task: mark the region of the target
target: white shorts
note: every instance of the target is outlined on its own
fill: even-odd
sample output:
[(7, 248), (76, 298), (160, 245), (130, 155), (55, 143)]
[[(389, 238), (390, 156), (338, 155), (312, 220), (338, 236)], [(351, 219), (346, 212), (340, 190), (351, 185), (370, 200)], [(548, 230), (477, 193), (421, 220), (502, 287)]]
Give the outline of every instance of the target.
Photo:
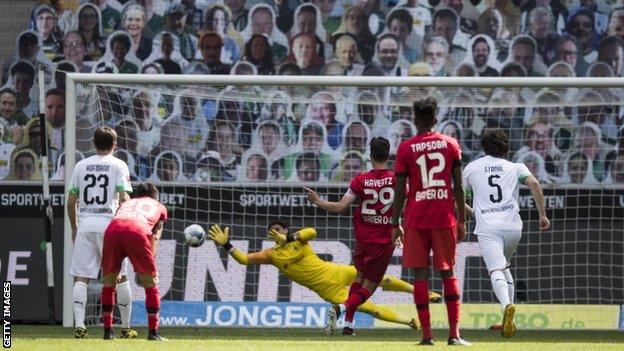
[[(98, 277), (101, 267), (101, 263), (104, 233), (88, 232), (77, 232), (73, 254), (70, 274), (75, 277), (81, 277), (95, 279)], [(120, 275), (127, 275), (127, 258), (124, 260), (120, 271)]]
[(486, 267), (490, 273), (495, 270), (501, 270), (507, 268), (510, 264), (511, 257), (515, 252), (521, 237), (521, 230), (502, 230), (495, 232), (482, 232), (477, 235), (479, 245)]

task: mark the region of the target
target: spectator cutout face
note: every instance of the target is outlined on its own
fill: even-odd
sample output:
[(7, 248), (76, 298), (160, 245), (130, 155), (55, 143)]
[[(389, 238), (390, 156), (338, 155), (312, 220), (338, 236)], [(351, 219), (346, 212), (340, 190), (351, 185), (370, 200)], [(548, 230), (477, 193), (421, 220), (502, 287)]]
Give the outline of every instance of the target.
[(226, 33), (227, 17), (224, 11), (220, 9), (218, 9), (214, 11), (212, 21), (212, 29), (216, 32), (221, 34), (225, 34)]
[(18, 180), (30, 180), (34, 174), (35, 168), (35, 161), (31, 155), (27, 153), (23, 153), (15, 159), (15, 172)]
[(490, 50), (490, 49), (486, 42), (481, 39), (474, 44), (472, 53), (473, 55), (473, 61), (476, 67), (482, 67), (486, 65)]
[(552, 144), (552, 128), (549, 124), (541, 123), (537, 123), (533, 125), (533, 126), (527, 136), (527, 144), (531, 151), (535, 151), (544, 157), (549, 151)]
[(352, 179), (363, 171), (362, 166), (362, 159), (354, 154), (350, 154), (344, 159), (342, 163), (342, 180), (347, 181)]
[(267, 170), (267, 160), (263, 157), (259, 155), (253, 155), (247, 160), (246, 171), (246, 176), (247, 180), (252, 181), (266, 181), (268, 173)]
[(65, 122), (65, 102), (63, 96), (59, 95), (50, 95), (45, 98), (45, 116), (47, 121), (51, 124), (53, 128), (60, 128), (64, 126)]
[(501, 28), (500, 13), (494, 8), (489, 8), (480, 16), (479, 21), (479, 26), (482, 33), (488, 36), (493, 39), (497, 39)]
[(401, 42), (404, 42), (411, 32), (410, 29), (410, 24), (404, 22), (397, 18), (393, 18), (395, 19), (392, 19), (389, 25), (389, 32), (394, 35), (398, 37)]
[(576, 184), (581, 184), (586, 176), (587, 174), (587, 160), (586, 156), (585, 156), (580, 153), (577, 153), (570, 157), (568, 164), (568, 171), (570, 178), (571, 183)]
[(347, 69), (351, 68), (355, 60), (355, 56), (358, 54), (357, 45), (354, 40), (350, 37), (346, 36), (342, 36), (337, 40), (336, 45), (336, 56), (341, 66)]
[(36, 24), (37, 30), (43, 40), (47, 39), (52, 32), (56, 23), (56, 20), (54, 14), (47, 10), (43, 10), (37, 15), (36, 20)]
[(513, 46), (512, 53), (513, 62), (518, 64), (524, 67), (527, 72), (531, 72), (534, 59), (535, 59), (535, 52), (531, 46), (523, 43), (517, 43)]
[(316, 11), (311, 11), (306, 10), (298, 12), (300, 13), (297, 16), (297, 21), (299, 33), (303, 33), (313, 35), (315, 35), (316, 29)]
[(126, 44), (123, 40), (115, 40), (114, 38), (112, 45), (112, 53), (114, 58), (119, 62), (123, 62), (129, 50), (128, 46)]
[(316, 155), (320, 154), (324, 143), (322, 129), (314, 124), (308, 124), (304, 129), (302, 135), (302, 148), (305, 153), (312, 153)]
[(461, 139), (460, 138), (459, 131), (457, 127), (454, 123), (447, 123), (442, 129), (440, 132), (445, 135), (449, 136), (457, 140)]
[(379, 43), (378, 52), (379, 59), (382, 65), (387, 68), (393, 68), (396, 64), (398, 60), (399, 45), (394, 39), (390, 38), (385, 38)]
[(129, 35), (133, 37), (140, 36), (142, 31), (145, 26), (146, 18), (146, 14), (138, 7), (133, 7), (127, 11), (123, 20), (122, 27)]
[(320, 172), (317, 166), (316, 160), (312, 159), (305, 159), (301, 161), (299, 166), (297, 169), (297, 175), (300, 181), (310, 182), (314, 182), (319, 180), (320, 176)]
[(77, 33), (73, 32), (69, 32), (65, 37), (63, 41), (63, 53), (66, 59), (74, 63), (79, 66), (82, 65), (86, 52), (86, 48), (83, 40), (81, 36)]
[(564, 62), (568, 63), (573, 69), (576, 65), (577, 61), (578, 50), (576, 45), (572, 40), (567, 40), (560, 44), (557, 51), (557, 59)]
[(325, 18), (329, 17), (333, 9), (336, 2), (336, 0), (313, 0), (312, 3), (318, 7), (323, 17), (324, 18)]
[[(216, 34), (212, 35), (208, 34), (201, 38), (200, 49), (205, 62), (209, 65), (213, 65), (220, 62), (221, 51), (222, 47), (222, 41)], [(252, 55), (253, 53), (253, 45), (252, 47)]]
[(313, 37), (308, 35), (300, 35), (294, 40), (293, 44), (292, 49), (298, 66), (302, 68), (306, 68), (311, 65), (314, 56), (315, 46), (315, 41)]
[(614, 10), (611, 14), (611, 16), (608, 27), (608, 35), (617, 35), (624, 38), (624, 9), (620, 9), (618, 10)]
[(346, 151), (357, 151), (363, 154), (366, 150), (367, 135), (365, 127), (359, 123), (351, 123), (349, 127), (346, 132), (346, 139), (345, 141)]
[(5, 94), (0, 95), (0, 115), (6, 119), (10, 118), (16, 113), (17, 109), (17, 98), (13, 94), (7, 93), (3, 93)]
[(435, 22), (434, 27), (434, 32), (435, 36), (440, 36), (446, 39), (450, 46), (452, 42), (457, 30), (457, 25), (455, 21), (451, 18), (445, 17), (438, 17)]
[(272, 16), (269, 10), (265, 8), (259, 7), (252, 15), (251, 20), (252, 30), (252, 34), (263, 34), (270, 35), (272, 31), (273, 27), (273, 23)]
[(79, 30), (89, 31), (96, 30), (96, 26), (98, 26), (98, 16), (96, 10), (89, 6), (85, 6), (81, 11), (79, 15)]
[(446, 63), (447, 54), (444, 47), (438, 43), (432, 42), (425, 48), (425, 58), (427, 63), (431, 66), (432, 70), (436, 73), (440, 72), (444, 67)]
[(175, 181), (179, 174), (179, 167), (178, 162), (176, 158), (170, 155), (166, 155), (160, 159), (158, 167), (158, 178), (163, 181)]
[(251, 39), (251, 55), (254, 60), (261, 60), (265, 55), (268, 48), (268, 44), (267, 43), (266, 38), (260, 37), (255, 37)]
[(312, 116), (314, 120), (320, 122), (326, 126), (333, 123), (335, 116), (336, 112), (334, 104), (330, 102), (320, 101), (316, 101), (318, 102), (313, 102), (312, 107)]
[(622, 47), (616, 43), (613, 42), (609, 44), (602, 47), (598, 55), (599, 60), (606, 63), (611, 66), (613, 70), (615, 75), (620, 75), (622, 68), (623, 58), (623, 54)]
[(279, 143), (280, 139), (279, 131), (277, 130), (277, 126), (270, 124), (263, 124), (259, 131), (259, 135), (262, 145), (262, 149), (267, 155), (271, 155), (276, 150)]

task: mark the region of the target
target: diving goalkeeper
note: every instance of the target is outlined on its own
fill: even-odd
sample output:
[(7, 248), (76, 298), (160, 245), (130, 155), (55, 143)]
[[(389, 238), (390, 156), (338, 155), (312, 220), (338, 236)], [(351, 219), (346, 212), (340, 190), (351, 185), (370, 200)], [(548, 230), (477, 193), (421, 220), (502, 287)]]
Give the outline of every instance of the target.
[[(213, 225), (209, 230), (209, 237), (216, 243), (224, 248), (239, 263), (244, 265), (257, 264), (271, 264), (293, 281), (308, 288), (316, 293), (324, 300), (333, 304), (340, 304), (348, 298), (350, 286), (356, 278), (356, 270), (354, 266), (334, 263), (325, 261), (319, 258), (308, 243), (316, 237), (316, 230), (312, 228), (304, 228), (292, 234), (287, 224), (281, 221), (274, 221), (269, 224), (268, 231), (268, 236), (276, 242), (276, 246), (258, 252), (246, 254), (232, 245), (229, 240), (229, 226), (222, 230), (219, 225)], [(378, 319), (390, 322), (406, 325), (414, 329), (421, 329), (417, 319), (402, 317), (390, 309), (377, 305), (370, 301), (367, 301), (358, 307), (358, 311), (369, 314)], [(409, 293), (413, 293), (413, 285), (394, 277), (385, 275), (380, 285), (383, 290)], [(429, 292), (429, 298), (431, 302), (437, 302), (441, 300), (441, 296), (434, 292)]]

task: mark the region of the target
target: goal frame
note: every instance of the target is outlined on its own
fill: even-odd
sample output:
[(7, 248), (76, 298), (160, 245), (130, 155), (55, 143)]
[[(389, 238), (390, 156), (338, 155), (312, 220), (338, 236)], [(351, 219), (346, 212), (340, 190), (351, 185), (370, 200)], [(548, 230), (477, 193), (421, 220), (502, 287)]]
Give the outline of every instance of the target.
[[(76, 117), (76, 84), (113, 84), (124, 85), (136, 84), (171, 85), (176, 84), (185, 85), (244, 86), (260, 85), (265, 86), (333, 86), (382, 87), (425, 87), (448, 88), (470, 87), (477, 88), (491, 87), (566, 88), (624, 88), (624, 77), (599, 78), (595, 77), (509, 77), (354, 77), (332, 76), (270, 76), (248, 75), (161, 75), (66, 73), (66, 99), (65, 144), (65, 196), (67, 197), (72, 172), (75, 165)], [(73, 281), (70, 271), (73, 246), (71, 236), (71, 227), (68, 215), (64, 210), (63, 297), (63, 327), (73, 327), (72, 289)], [(574, 188), (586, 188), (591, 187), (586, 185), (573, 185)], [(614, 188), (609, 185), (600, 185), (601, 188)], [(217, 187), (220, 183), (211, 183)], [(263, 186), (255, 182), (255, 186)], [(231, 186), (232, 182), (226, 183)]]

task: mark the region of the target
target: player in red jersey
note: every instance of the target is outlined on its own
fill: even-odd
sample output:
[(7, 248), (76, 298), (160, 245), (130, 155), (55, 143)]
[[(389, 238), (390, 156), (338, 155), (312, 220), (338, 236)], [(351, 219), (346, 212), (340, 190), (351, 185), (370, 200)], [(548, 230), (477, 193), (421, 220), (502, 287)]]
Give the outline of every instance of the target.
[[(465, 213), (461, 166), (461, 150), (456, 140), (432, 130), (436, 123), (437, 104), (435, 99), (429, 98), (414, 102), (414, 119), (418, 132), (414, 137), (401, 143), (398, 148), (395, 166), (397, 181), (393, 209), (392, 229), (393, 239), (397, 245), (403, 243), (403, 266), (415, 268), (414, 299), (423, 331), (422, 345), (433, 345), (428, 299), (428, 277), (430, 252), (433, 251), (433, 268), (439, 271), (442, 279), (449, 326), (448, 345), (471, 345), (460, 337), (459, 328), (460, 292), (453, 271), (456, 241), (462, 240), (465, 235)], [(407, 197), (404, 225), (400, 226), (400, 217)], [(405, 189), (406, 178), (410, 178), (407, 196)], [(455, 207), (457, 211), (457, 220), (455, 216)]]
[(353, 319), (356, 309), (373, 294), (381, 281), (390, 262), (395, 248), (392, 242), (391, 234), (392, 202), (394, 195), (394, 185), (396, 180), (393, 172), (387, 169), (390, 145), (387, 139), (379, 137), (371, 139), (370, 146), (370, 153), (373, 167), (371, 171), (360, 174), (353, 178), (350, 184), (349, 189), (339, 202), (330, 202), (320, 198), (313, 190), (306, 188), (309, 200), (325, 210), (334, 213), (343, 213), (358, 199), (361, 203), (355, 211), (353, 218), (353, 223), (356, 239), (356, 246), (353, 258), (354, 265), (357, 271), (357, 276), (350, 288), (349, 297), (342, 304), (333, 306), (328, 311), (328, 316), (325, 331), (328, 335), (332, 334), (338, 317), (342, 313), (346, 312), (343, 335), (353, 335)]
[(104, 339), (114, 339), (112, 328), (112, 313), (115, 301), (115, 281), (120, 270), (122, 261), (125, 257), (129, 258), (145, 290), (146, 298), (146, 307), (149, 327), (148, 340), (163, 340), (158, 331), (158, 324), (160, 300), (157, 282), (157, 272), (155, 258), (158, 242), (162, 233), (164, 223), (167, 219), (167, 209), (158, 200), (158, 191), (152, 183), (141, 183), (136, 189), (134, 198), (125, 202), (120, 206), (105, 232), (103, 243), (102, 265), (103, 277), (103, 284), (101, 301), (102, 307), (102, 318), (104, 326)]

